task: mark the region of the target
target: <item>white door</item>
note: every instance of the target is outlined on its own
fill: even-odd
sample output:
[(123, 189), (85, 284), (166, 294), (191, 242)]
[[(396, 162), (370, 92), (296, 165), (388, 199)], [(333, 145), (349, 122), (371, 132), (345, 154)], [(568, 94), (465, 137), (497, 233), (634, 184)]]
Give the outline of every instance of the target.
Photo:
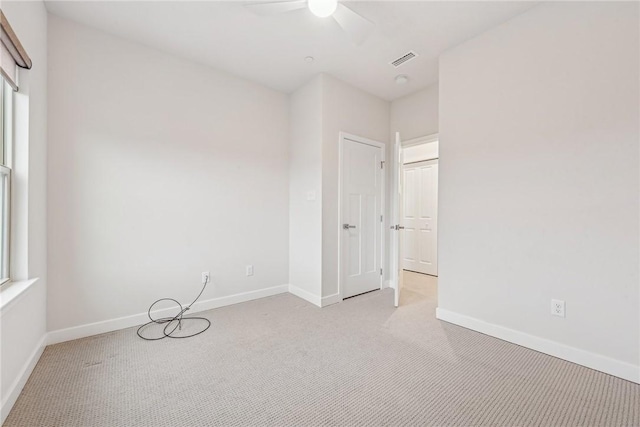
[(437, 276), (437, 201), (438, 179), (438, 160), (433, 160), (404, 165), (403, 170), (403, 192), (402, 223), (404, 227), (403, 246), (403, 269)]
[(395, 291), (394, 298), (394, 305), (398, 308), (400, 299), (400, 294), (402, 287), (402, 275), (400, 271), (402, 268), (401, 258), (402, 240), (402, 234), (399, 228), (401, 217), (401, 188), (403, 168), (403, 155), (401, 143), (400, 134), (396, 133), (393, 162), (392, 167), (392, 217), (390, 222), (391, 250), (390, 264), (391, 270), (390, 280)]
[(381, 241), (383, 178), (382, 170), (384, 157), (383, 145), (376, 146), (344, 138), (342, 149), (342, 220), (341, 227), (342, 239), (341, 252), (342, 256), (341, 265), (343, 284), (342, 297), (346, 298), (373, 290), (380, 289), (382, 277), (381, 262)]

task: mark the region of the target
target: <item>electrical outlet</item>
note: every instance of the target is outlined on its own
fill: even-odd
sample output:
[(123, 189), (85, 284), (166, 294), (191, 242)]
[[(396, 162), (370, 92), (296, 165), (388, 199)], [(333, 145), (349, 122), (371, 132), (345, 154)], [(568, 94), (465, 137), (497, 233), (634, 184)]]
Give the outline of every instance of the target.
[(253, 265), (247, 265), (246, 268), (246, 276), (253, 276), (254, 272)]
[(551, 314), (557, 316), (565, 318), (565, 301), (552, 299), (551, 302)]
[(202, 284), (207, 284), (210, 280), (210, 273), (208, 272), (202, 272)]

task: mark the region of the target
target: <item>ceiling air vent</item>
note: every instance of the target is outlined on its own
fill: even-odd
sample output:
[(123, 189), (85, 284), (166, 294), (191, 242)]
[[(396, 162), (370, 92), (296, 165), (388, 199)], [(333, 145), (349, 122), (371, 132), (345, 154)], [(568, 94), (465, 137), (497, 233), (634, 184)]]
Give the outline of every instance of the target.
[(392, 65), (396, 68), (410, 60), (418, 56), (415, 52), (411, 51), (409, 51), (409, 52), (405, 54), (397, 59), (389, 63)]

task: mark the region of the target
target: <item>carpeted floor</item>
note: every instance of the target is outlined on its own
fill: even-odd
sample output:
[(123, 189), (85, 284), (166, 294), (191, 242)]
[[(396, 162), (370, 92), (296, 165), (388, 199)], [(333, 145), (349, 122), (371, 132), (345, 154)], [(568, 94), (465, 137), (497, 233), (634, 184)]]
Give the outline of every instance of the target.
[(435, 282), (421, 282), (409, 274), (402, 306), (394, 310), (391, 290), (372, 292), (320, 310), (295, 296), (285, 294), (206, 312), (213, 325), (206, 333), (187, 340), (140, 341), (134, 328), (47, 347), (4, 426), (258, 426), (309, 426), (320, 425), (373, 426), (377, 425), (538, 426), (640, 426), (640, 386), (435, 319)]

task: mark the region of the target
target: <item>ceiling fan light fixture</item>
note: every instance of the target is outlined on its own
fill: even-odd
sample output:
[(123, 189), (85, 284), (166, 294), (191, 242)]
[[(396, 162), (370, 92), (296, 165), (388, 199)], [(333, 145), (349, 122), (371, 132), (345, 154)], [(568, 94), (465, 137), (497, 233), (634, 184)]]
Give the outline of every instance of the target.
[(311, 12), (316, 16), (321, 18), (330, 16), (336, 11), (338, 0), (308, 0), (308, 7)]

